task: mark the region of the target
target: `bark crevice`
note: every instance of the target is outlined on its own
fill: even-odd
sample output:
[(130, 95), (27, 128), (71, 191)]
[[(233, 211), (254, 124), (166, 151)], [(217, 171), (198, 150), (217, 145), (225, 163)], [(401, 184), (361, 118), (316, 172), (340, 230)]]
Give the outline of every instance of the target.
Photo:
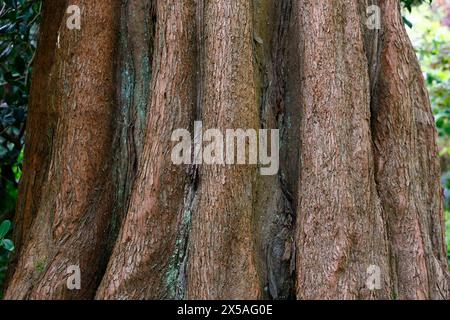
[(288, 150), (287, 142), (291, 129), (286, 120), (286, 66), (288, 46), (288, 35), (292, 5), (292, 0), (274, 1), (254, 1), (254, 52), (256, 72), (255, 76), (259, 99), (258, 103), (260, 112), (260, 128), (265, 129), (278, 129), (282, 140), (280, 153), (282, 157), (278, 174), (271, 177), (258, 177), (257, 202), (255, 212), (261, 212), (256, 215), (255, 230), (256, 247), (259, 252), (259, 271), (265, 298), (278, 299), (289, 299), (294, 297), (295, 279), (295, 244), (293, 240), (295, 216), (292, 203), (296, 192), (294, 184), (290, 185), (287, 179), (295, 176), (297, 168), (284, 165), (289, 159), (288, 154), (294, 154), (295, 150)]

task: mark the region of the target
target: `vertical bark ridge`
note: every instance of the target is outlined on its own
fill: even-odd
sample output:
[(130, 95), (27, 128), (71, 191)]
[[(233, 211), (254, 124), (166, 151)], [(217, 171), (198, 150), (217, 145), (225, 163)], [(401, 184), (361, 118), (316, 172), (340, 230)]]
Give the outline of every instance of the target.
[[(47, 107), (58, 79), (56, 74), (52, 71), (55, 65), (55, 56), (58, 30), (66, 8), (66, 1), (60, 1), (55, 4), (45, 0), (43, 4), (42, 21), (38, 40), (39, 46), (33, 64), (32, 85), (30, 91), (31, 98), (28, 109), (28, 115), (26, 139), (26, 147), (23, 167), (24, 173), (21, 179), (18, 202), (14, 219), (14, 241), (16, 253), (20, 253), (21, 248), (27, 237), (34, 218), (39, 207), (42, 194), (42, 186), (48, 172), (49, 159), (47, 155), (51, 153), (55, 122), (55, 113)], [(16, 255), (11, 262), (9, 270), (13, 270), (17, 259)]]
[(184, 212), (193, 201), (190, 195), (194, 179), (191, 168), (173, 165), (171, 159), (172, 146), (170, 141), (173, 130), (181, 128), (188, 129), (192, 126), (196, 95), (195, 80), (195, 67), (196, 55), (195, 38), (196, 32), (195, 1), (181, 1), (157, 1), (157, 22), (153, 63), (152, 96), (145, 143), (142, 154), (142, 160), (132, 193), (129, 209), (122, 227), (105, 275), (97, 293), (97, 299), (158, 299), (175, 297), (179, 266), (172, 263), (180, 263), (178, 258), (172, 256), (177, 254), (177, 237), (184, 225), (183, 221), (189, 220), (190, 212)]
[(380, 1), (383, 13), (383, 36), (384, 40), (381, 58), (380, 73), (374, 97), (376, 110), (373, 116), (373, 138), (375, 146), (376, 175), (382, 204), (386, 213), (394, 260), (394, 271), (396, 275), (395, 296), (400, 299), (447, 299), (449, 294), (447, 261), (443, 227), (444, 223), (442, 192), (439, 181), (440, 171), (436, 143), (436, 132), (428, 96), (418, 62), (401, 19), (400, 6), (398, 1)]
[[(319, 2), (306, 0), (295, 2), (294, 9), (297, 37), (297, 51), (300, 56), (300, 84), (301, 96), (298, 102), (301, 106), (300, 153), (300, 180), (298, 200), (297, 235), (297, 299), (365, 299), (390, 297), (390, 282), (387, 241), (381, 207), (376, 191), (374, 176), (370, 124), (370, 87), (367, 61), (364, 51), (364, 40), (360, 30), (361, 17), (358, 11), (359, 4), (357, 0)], [(381, 268), (382, 290), (370, 292), (366, 287), (367, 270), (372, 264)], [(315, 45), (319, 39), (322, 45)]]
[[(261, 296), (260, 284), (255, 261), (253, 229), (253, 210), (255, 186), (256, 166), (239, 166), (205, 165), (200, 168), (199, 197), (198, 209), (193, 218), (189, 252), (187, 297), (193, 299), (222, 299), (257, 298)], [(259, 122), (255, 86), (254, 87), (252, 5), (248, 0), (226, 1), (205, 1), (204, 32), (204, 73), (202, 107), (202, 120), (204, 129), (216, 128), (223, 132), (227, 129), (248, 128), (259, 129)]]
[[(110, 216), (112, 186), (110, 180), (110, 168), (114, 103), (113, 83), (114, 75), (113, 64), (118, 26), (118, 7), (108, 1), (80, 1), (79, 6), (83, 9), (84, 19), (83, 28), (79, 31), (67, 29), (65, 21), (60, 24), (56, 42), (55, 65), (50, 76), (55, 76), (58, 80), (46, 106), (55, 117), (56, 124), (53, 137), (49, 168), (42, 186), (42, 198), (27, 241), (24, 245), (21, 258), (18, 263), (12, 280), (4, 298), (58, 299), (65, 298), (91, 298), (99, 280), (98, 270), (104, 257), (100, 254), (106, 245), (108, 223)], [(79, 265), (81, 270), (82, 288), (78, 291), (70, 291), (66, 286), (67, 268), (72, 265)], [(96, 45), (92, 47), (92, 39), (96, 39)]]
[[(366, 0), (364, 1), (360, 1), (360, 11), (361, 17), (366, 17), (361, 20), (361, 31), (364, 36), (364, 46), (367, 59), (367, 69), (369, 73), (370, 86), (371, 126), (372, 139), (373, 141), (375, 128), (373, 128), (374, 121), (378, 108), (377, 86), (379, 78), (381, 66), (381, 56), (383, 45), (383, 32), (384, 26), (383, 19), (383, 14), (380, 7), (380, 0)], [(392, 249), (392, 245), (390, 241), (390, 234), (389, 223), (386, 212), (383, 205), (382, 214), (388, 241), (389, 263), (389, 272), (391, 279), (391, 298), (396, 298), (396, 291), (397, 277)], [(380, 188), (384, 187), (378, 183), (375, 172), (375, 181), (377, 195), (381, 202)], [(380, 26), (370, 25), (368, 24), (370, 23), (376, 22), (372, 18), (380, 19)], [(372, 145), (374, 161), (376, 161), (376, 149), (372, 141)], [(379, 12), (374, 12), (367, 9), (370, 7), (374, 8), (375, 5)], [(373, 167), (376, 167), (375, 162)]]

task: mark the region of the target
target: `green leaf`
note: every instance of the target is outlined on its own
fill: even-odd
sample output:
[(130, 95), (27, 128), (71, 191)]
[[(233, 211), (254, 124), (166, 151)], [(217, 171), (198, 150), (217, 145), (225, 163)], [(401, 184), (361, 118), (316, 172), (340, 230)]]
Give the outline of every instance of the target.
[(406, 17), (402, 17), (404, 24), (408, 26), (410, 29), (411, 27), (412, 29), (413, 25)]
[(7, 250), (11, 252), (13, 251), (15, 247), (14, 248), (14, 244), (11, 240), (7, 239), (3, 239), (2, 242), (2, 246)]
[(5, 220), (0, 226), (0, 239), (4, 238), (6, 236), (9, 231), (11, 227), (11, 222), (9, 220)]

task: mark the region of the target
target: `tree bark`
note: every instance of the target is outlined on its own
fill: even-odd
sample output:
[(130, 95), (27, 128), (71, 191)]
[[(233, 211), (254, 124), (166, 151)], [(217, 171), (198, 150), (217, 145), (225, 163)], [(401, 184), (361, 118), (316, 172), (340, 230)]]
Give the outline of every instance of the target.
[(428, 95), (414, 51), (404, 28), (398, 6), (395, 2), (385, 0), (381, 2), (385, 25), (379, 77), (374, 95), (376, 109), (373, 113), (373, 138), (375, 147), (377, 188), (385, 211), (392, 256), (391, 263), (393, 278), (393, 294), (400, 299), (448, 299), (449, 288), (446, 247), (444, 237), (444, 216), (441, 187), (436, 183), (440, 176), (440, 168), (436, 143), (436, 132)]
[[(370, 124), (370, 84), (367, 59), (364, 50), (364, 41), (361, 18), (357, 1), (319, 2), (306, 0), (293, 4), (294, 29), (298, 28), (303, 36), (299, 39), (296, 52), (300, 60), (301, 78), (298, 89), (301, 93), (298, 103), (301, 107), (300, 139), (301, 143), (297, 220), (297, 295), (298, 299), (337, 298), (341, 299), (370, 298), (389, 298), (391, 284), (388, 259), (388, 247), (382, 210), (375, 186)], [(365, 288), (366, 270), (371, 265), (378, 265), (383, 276), (381, 290), (371, 292)], [(317, 46), (314, 39), (321, 39), (323, 45)]]
[[(153, 61), (153, 78), (151, 92), (152, 96), (149, 108), (149, 117), (146, 136), (143, 149), (141, 170), (134, 183), (129, 208), (112, 255), (104, 278), (97, 293), (97, 298), (137, 299), (166, 298), (174, 298), (176, 293), (175, 286), (178, 279), (178, 269), (185, 249), (177, 243), (177, 235), (182, 236), (185, 220), (189, 218), (193, 198), (195, 173), (181, 166), (174, 166), (171, 161), (171, 146), (170, 142), (172, 131), (179, 128), (189, 129), (194, 120), (196, 83), (195, 67), (196, 48), (195, 43), (196, 25), (194, 1), (173, 1), (158, 1), (156, 11), (157, 20)], [(141, 286), (143, 280), (147, 286)]]
[[(182, 0), (78, 1), (83, 14), (81, 30), (68, 30), (65, 25), (66, 3), (46, 1), (33, 77), (24, 166), (14, 230), (17, 254), (11, 265), (5, 299), (449, 299), (449, 277), (444, 236), (444, 220), (434, 122), (421, 71), (403, 25), (398, 0), (343, 0), (324, 1), (302, 0)], [(172, 133), (180, 128), (193, 134), (200, 120), (204, 129), (280, 130), (280, 169), (275, 176), (260, 175), (261, 165), (199, 164), (174, 165), (171, 158), (173, 148)], [(375, 4), (382, 9), (381, 30), (367, 28), (366, 8)], [(67, 288), (68, 267), (75, 265), (81, 268), (81, 290)], [(366, 284), (372, 267), (379, 271), (380, 287), (372, 288)]]
[[(188, 299), (230, 299), (237, 297), (248, 299), (256, 299), (261, 295), (256, 267), (254, 250), (253, 221), (253, 207), (255, 186), (256, 166), (214, 166), (204, 165), (199, 171), (200, 179), (198, 192), (199, 202), (197, 211), (193, 217), (189, 251), (188, 286)], [(217, 1), (205, 1), (200, 13), (203, 17), (203, 43), (201, 91), (201, 115), (205, 128), (217, 128), (223, 132), (227, 129), (257, 129), (259, 125), (258, 120), (252, 49), (253, 36), (252, 31), (252, 14), (250, 1), (239, 0), (231, 2)]]
[[(29, 128), (41, 135), (37, 125), (42, 121), (41, 112), (49, 118), (49, 128), (44, 132), (51, 149), (41, 150), (47, 152), (48, 166), (36, 168), (26, 160), (24, 171), (30, 169), (30, 179), (25, 176), (24, 181), (33, 181), (34, 170), (46, 170), (42, 181), (37, 181), (30, 191), (22, 189), (22, 193), (32, 193), (36, 190), (39, 201), (33, 206), (25, 206), (19, 217), (33, 217), (31, 228), (26, 225), (19, 227), (26, 238), (5, 297), (14, 299), (27, 298), (74, 298), (93, 295), (102, 275), (98, 273), (107, 258), (105, 254), (110, 223), (113, 187), (111, 178), (112, 130), (112, 121), (115, 107), (114, 90), (114, 59), (118, 26), (118, 7), (104, 2), (81, 1), (85, 20), (97, 23), (86, 23), (77, 34), (66, 28), (66, 22), (63, 18), (57, 30), (45, 25), (43, 37), (51, 42), (48, 48), (43, 47), (39, 50), (52, 50), (44, 60), (47, 64), (48, 80), (43, 80), (46, 92), (36, 93), (32, 99), (38, 99), (30, 107), (36, 106), (36, 113), (30, 113)], [(70, 265), (78, 265), (83, 272), (83, 287), (77, 292), (68, 290), (65, 280)], [(66, 10), (64, 6), (53, 8), (47, 1), (45, 11)], [(32, 148), (30, 157), (32, 161), (40, 151)], [(53, 24), (53, 20), (44, 19), (44, 23)], [(28, 131), (28, 137), (33, 135), (34, 131)], [(92, 41), (96, 41), (96, 47), (91, 46)], [(99, 28), (104, 23), (108, 28)], [(44, 98), (40, 98), (40, 94), (45, 94)], [(57, 11), (57, 18), (62, 15)]]

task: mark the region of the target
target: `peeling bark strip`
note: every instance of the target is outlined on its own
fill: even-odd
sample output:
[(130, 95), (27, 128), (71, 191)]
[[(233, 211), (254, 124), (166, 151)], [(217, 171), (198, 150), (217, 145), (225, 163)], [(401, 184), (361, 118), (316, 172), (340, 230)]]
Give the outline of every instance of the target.
[(436, 132), (428, 96), (419, 65), (412, 46), (408, 39), (400, 14), (398, 1), (385, 0), (380, 2), (384, 13), (384, 40), (380, 74), (375, 94), (377, 109), (373, 121), (376, 162), (376, 176), (380, 197), (387, 216), (388, 231), (393, 257), (392, 262), (395, 296), (400, 299), (448, 299), (449, 287), (447, 260), (444, 236), (444, 215), (442, 199), (442, 191), (439, 182), (440, 172), (436, 141)]
[[(49, 45), (55, 52), (54, 63), (48, 65), (51, 79), (56, 79), (48, 85), (53, 87), (45, 107), (55, 120), (55, 127), (50, 137), (52, 146), (48, 168), (42, 186), (42, 196), (30, 231), (24, 244), (16, 269), (4, 298), (29, 298), (36, 299), (92, 297), (101, 275), (97, 272), (105, 262), (102, 253), (107, 244), (108, 224), (110, 218), (112, 186), (110, 179), (110, 157), (112, 145), (112, 117), (114, 110), (113, 65), (118, 27), (118, 7), (107, 1), (80, 1), (85, 19), (98, 22), (94, 24), (86, 23), (80, 32), (72, 32), (66, 28), (64, 19), (57, 31), (57, 37), (51, 36), (52, 41), (59, 39), (59, 45)], [(67, 268), (71, 265), (79, 265), (82, 271), (82, 286), (80, 291), (69, 291), (66, 286)], [(109, 28), (99, 28), (106, 24)]]
[(98, 299), (153, 299), (174, 298), (174, 282), (178, 276), (179, 269), (173, 266), (171, 256), (175, 251), (178, 232), (184, 217), (185, 208), (183, 200), (193, 181), (193, 177), (188, 169), (181, 166), (174, 166), (170, 160), (172, 146), (169, 142), (173, 131), (178, 128), (189, 129), (192, 123), (196, 98), (195, 79), (195, 68), (196, 55), (195, 38), (196, 34), (195, 1), (157, 1), (157, 20), (153, 66), (152, 94), (147, 132), (138, 175), (133, 188), (129, 209), (113, 252), (105, 276), (97, 293)]
[[(443, 214), (434, 124), (421, 72), (401, 21), (398, 0), (150, 0), (98, 1), (79, 0), (83, 23), (80, 31), (66, 29), (66, 1), (46, 1), (31, 95), (25, 162), (14, 236), (19, 252), (11, 267), (6, 299), (40, 298), (115, 299), (340, 299), (443, 299), (449, 297)], [(204, 129), (280, 129), (281, 136), (279, 176), (260, 176), (257, 166), (228, 165), (176, 166), (171, 160), (173, 130), (182, 129), (193, 132), (194, 121), (202, 121)], [(383, 7), (382, 30), (372, 30), (366, 27), (366, 8), (374, 4)], [(81, 271), (81, 288), (70, 291), (66, 285), (68, 267)], [(375, 290), (366, 284), (372, 270), (380, 270), (380, 288)]]

